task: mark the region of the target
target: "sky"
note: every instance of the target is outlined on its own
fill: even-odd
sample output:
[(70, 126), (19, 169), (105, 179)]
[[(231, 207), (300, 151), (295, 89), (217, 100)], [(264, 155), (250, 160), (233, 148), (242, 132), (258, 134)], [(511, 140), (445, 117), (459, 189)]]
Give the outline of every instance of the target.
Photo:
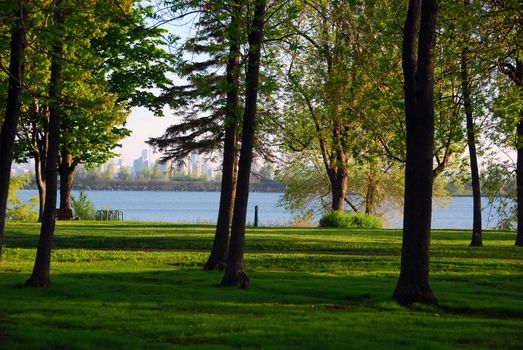
[[(139, 158), (143, 149), (150, 148), (145, 142), (147, 140), (151, 137), (161, 136), (167, 127), (175, 123), (175, 119), (169, 111), (166, 111), (164, 117), (157, 117), (150, 111), (144, 108), (133, 108), (129, 117), (128, 117), (126, 127), (132, 131), (131, 136), (127, 137), (121, 141), (122, 148), (115, 150), (122, 155), (116, 158), (122, 158), (128, 165), (132, 165), (133, 160)], [(158, 158), (160, 154), (151, 154), (153, 160)]]

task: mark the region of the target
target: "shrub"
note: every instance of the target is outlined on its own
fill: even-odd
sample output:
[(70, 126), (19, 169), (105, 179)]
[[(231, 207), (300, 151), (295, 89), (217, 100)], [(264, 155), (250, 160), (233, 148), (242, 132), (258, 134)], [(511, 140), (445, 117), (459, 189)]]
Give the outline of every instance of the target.
[(38, 212), (34, 209), (38, 204), (38, 197), (33, 197), (27, 202), (25, 202), (19, 198), (17, 196), (18, 191), (30, 183), (30, 179), (28, 175), (24, 175), (22, 176), (16, 176), (11, 178), (9, 186), (8, 200), (6, 210), (6, 220), (9, 221), (36, 222), (38, 219)]
[(331, 211), (322, 216), (319, 222), (320, 227), (343, 228), (370, 228), (368, 229), (382, 228), (383, 226), (381, 220), (377, 217), (369, 215), (357, 213), (349, 213), (338, 211)]
[(72, 197), (72, 202), (73, 208), (77, 217), (81, 220), (94, 220), (96, 217), (96, 209), (92, 201), (88, 199), (87, 195), (82, 191), (79, 196), (79, 199)]

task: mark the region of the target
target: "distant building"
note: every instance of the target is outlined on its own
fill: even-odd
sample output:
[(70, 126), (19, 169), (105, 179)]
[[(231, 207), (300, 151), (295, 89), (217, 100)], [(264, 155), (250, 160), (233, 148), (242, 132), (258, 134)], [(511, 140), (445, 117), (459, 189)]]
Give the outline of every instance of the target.
[(144, 168), (144, 162), (141, 157), (133, 161), (133, 172), (136, 174), (138, 174), (142, 172)]

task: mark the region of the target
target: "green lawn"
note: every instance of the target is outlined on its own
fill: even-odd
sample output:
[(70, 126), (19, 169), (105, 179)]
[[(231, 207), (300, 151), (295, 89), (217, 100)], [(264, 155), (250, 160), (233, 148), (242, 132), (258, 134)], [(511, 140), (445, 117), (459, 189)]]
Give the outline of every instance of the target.
[(146, 223), (102, 223), (58, 222), (52, 270), (54, 287), (45, 291), (19, 287), (31, 273), (39, 225), (7, 223), (5, 255), (0, 267), (0, 349), (158, 349), (182, 347), (202, 349), (243, 348), (347, 349), (351, 348), (378, 349), (390, 348), (403, 349), (521, 349), (523, 345), (523, 249), (514, 247), (515, 233), (486, 232), (484, 248), (468, 248), (469, 231), (434, 231), (433, 236), (431, 271), (432, 286), (441, 303), (432, 307), (417, 305), (410, 308), (399, 307), (390, 297), (398, 275), (401, 232), (393, 230), (345, 230), (272, 228), (248, 230), (246, 269), (252, 281), (249, 291), (218, 287), (222, 273), (200, 270), (212, 243), (213, 227), (205, 226)]

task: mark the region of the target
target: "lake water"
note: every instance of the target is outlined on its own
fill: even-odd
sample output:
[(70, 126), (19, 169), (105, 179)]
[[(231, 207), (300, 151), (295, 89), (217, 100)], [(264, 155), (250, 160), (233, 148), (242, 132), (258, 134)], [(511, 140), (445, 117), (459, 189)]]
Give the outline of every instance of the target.
[[(85, 191), (89, 199), (93, 201), (97, 209), (111, 208), (123, 211), (125, 221), (130, 221), (205, 223), (215, 224), (219, 205), (220, 192), (167, 192), (145, 191)], [(472, 197), (452, 197), (446, 206), (434, 204), (432, 227), (436, 229), (470, 229), (472, 225)], [(259, 205), (260, 226), (285, 226), (290, 224), (293, 219), (290, 213), (278, 206), (278, 201), (282, 193), (254, 193), (249, 194), (248, 222), (252, 223), (254, 219), (254, 206)], [(401, 228), (402, 224), (401, 212), (394, 211), (386, 214), (386, 226), (390, 228)], [(483, 228), (493, 228), (497, 224), (496, 220), (489, 216), (490, 210), (487, 206), (487, 199), (483, 197)], [(21, 190), (18, 195), (21, 199), (26, 200), (38, 194), (36, 190)], [(78, 197), (79, 191), (73, 191), (73, 196)]]

